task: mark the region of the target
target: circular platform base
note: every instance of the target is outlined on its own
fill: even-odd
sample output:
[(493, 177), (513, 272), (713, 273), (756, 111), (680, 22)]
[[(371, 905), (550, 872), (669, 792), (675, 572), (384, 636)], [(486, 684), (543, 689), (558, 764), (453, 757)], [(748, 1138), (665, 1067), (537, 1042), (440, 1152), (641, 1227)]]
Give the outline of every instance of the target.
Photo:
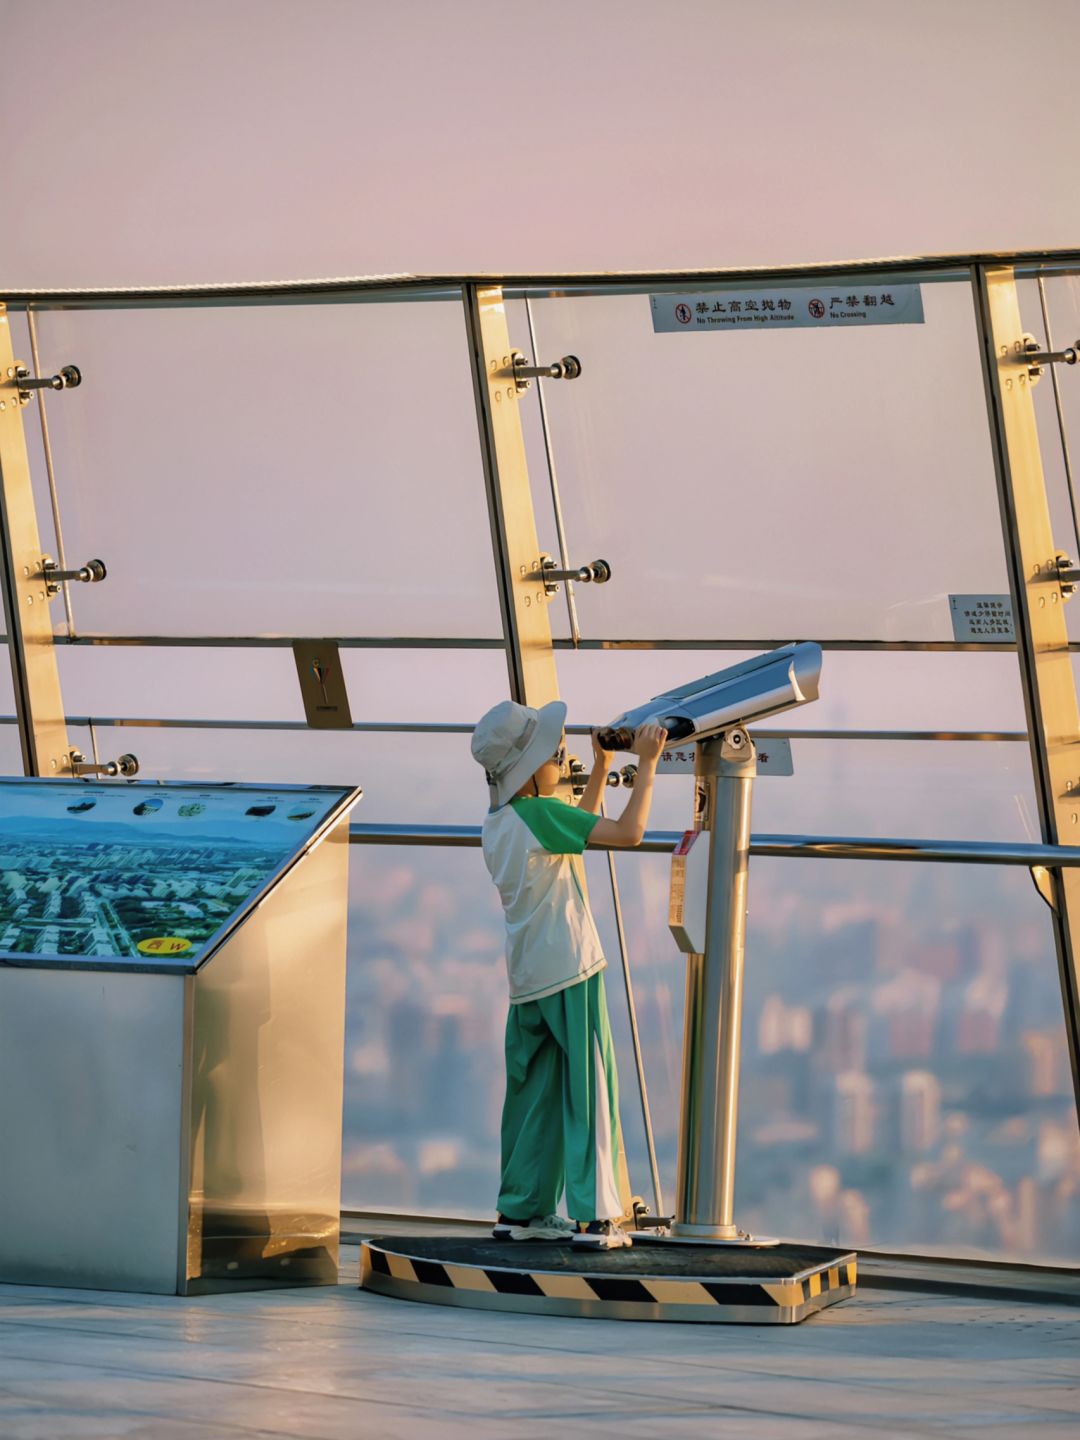
[(595, 1251), (571, 1244), (434, 1237), (373, 1237), (361, 1245), (360, 1287), (399, 1298), (450, 1306), (596, 1318), (721, 1323), (792, 1324), (856, 1292), (856, 1254), (783, 1244), (767, 1250), (666, 1244), (640, 1239), (629, 1250)]

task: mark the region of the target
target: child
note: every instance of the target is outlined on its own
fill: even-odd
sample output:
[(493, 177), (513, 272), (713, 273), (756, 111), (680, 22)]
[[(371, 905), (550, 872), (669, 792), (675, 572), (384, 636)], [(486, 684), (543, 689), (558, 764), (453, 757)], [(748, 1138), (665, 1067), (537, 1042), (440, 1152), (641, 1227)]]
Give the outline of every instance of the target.
[[(617, 1080), (602, 975), (606, 963), (587, 900), (582, 852), (589, 841), (619, 847), (639, 844), (647, 821), (656, 766), (667, 736), (664, 728), (649, 723), (636, 732), (634, 747), (640, 761), (632, 797), (618, 821), (598, 816), (610, 758), (593, 735), (593, 769), (578, 807), (553, 797), (565, 765), (565, 704), (555, 701), (537, 710), (505, 700), (488, 712), (474, 729), (472, 755), (486, 770), (492, 805), (483, 827), (483, 854), (502, 899), (507, 927), (506, 955), (511, 1001), (506, 1033), (506, 1094), (502, 1122), (502, 1174), (495, 1239), (559, 1240), (606, 1250), (632, 1244), (618, 1223), (623, 1211), (617, 1180), (619, 1130)], [(570, 1223), (554, 1213), (565, 1182)]]

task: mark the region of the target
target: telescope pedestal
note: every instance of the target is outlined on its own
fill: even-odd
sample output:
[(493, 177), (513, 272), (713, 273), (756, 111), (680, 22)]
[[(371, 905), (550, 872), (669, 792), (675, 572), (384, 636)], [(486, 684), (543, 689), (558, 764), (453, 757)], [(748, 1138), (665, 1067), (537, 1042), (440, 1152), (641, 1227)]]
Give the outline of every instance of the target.
[(764, 1247), (778, 1244), (773, 1238), (754, 1238), (739, 1229), (733, 1216), (743, 979), (752, 786), (757, 772), (754, 745), (745, 731), (739, 727), (697, 744), (695, 764), (695, 824), (708, 833), (708, 888), (703, 952), (687, 954), (687, 971), (679, 1155), (675, 1217), (666, 1243)]

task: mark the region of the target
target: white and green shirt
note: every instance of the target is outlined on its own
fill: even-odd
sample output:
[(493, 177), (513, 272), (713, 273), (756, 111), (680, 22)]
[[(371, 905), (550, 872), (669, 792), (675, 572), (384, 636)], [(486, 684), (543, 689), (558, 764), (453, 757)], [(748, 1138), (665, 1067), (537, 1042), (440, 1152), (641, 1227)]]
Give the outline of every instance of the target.
[(552, 797), (518, 798), (487, 815), (482, 830), (483, 857), (502, 898), (507, 928), (506, 954), (511, 1004), (540, 999), (588, 978), (607, 965), (587, 899), (583, 852), (598, 816)]

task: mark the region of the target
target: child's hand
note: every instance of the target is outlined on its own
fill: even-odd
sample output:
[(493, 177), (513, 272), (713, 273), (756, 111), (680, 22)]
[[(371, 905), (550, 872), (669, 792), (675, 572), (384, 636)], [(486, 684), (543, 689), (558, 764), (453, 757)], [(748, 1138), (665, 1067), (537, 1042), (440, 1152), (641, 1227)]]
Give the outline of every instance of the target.
[(668, 733), (664, 727), (654, 723), (647, 723), (638, 728), (635, 734), (632, 749), (643, 762), (656, 761), (664, 749)]
[(599, 730), (594, 728), (591, 733), (594, 768), (609, 768), (614, 752), (605, 750), (601, 745), (598, 738)]

